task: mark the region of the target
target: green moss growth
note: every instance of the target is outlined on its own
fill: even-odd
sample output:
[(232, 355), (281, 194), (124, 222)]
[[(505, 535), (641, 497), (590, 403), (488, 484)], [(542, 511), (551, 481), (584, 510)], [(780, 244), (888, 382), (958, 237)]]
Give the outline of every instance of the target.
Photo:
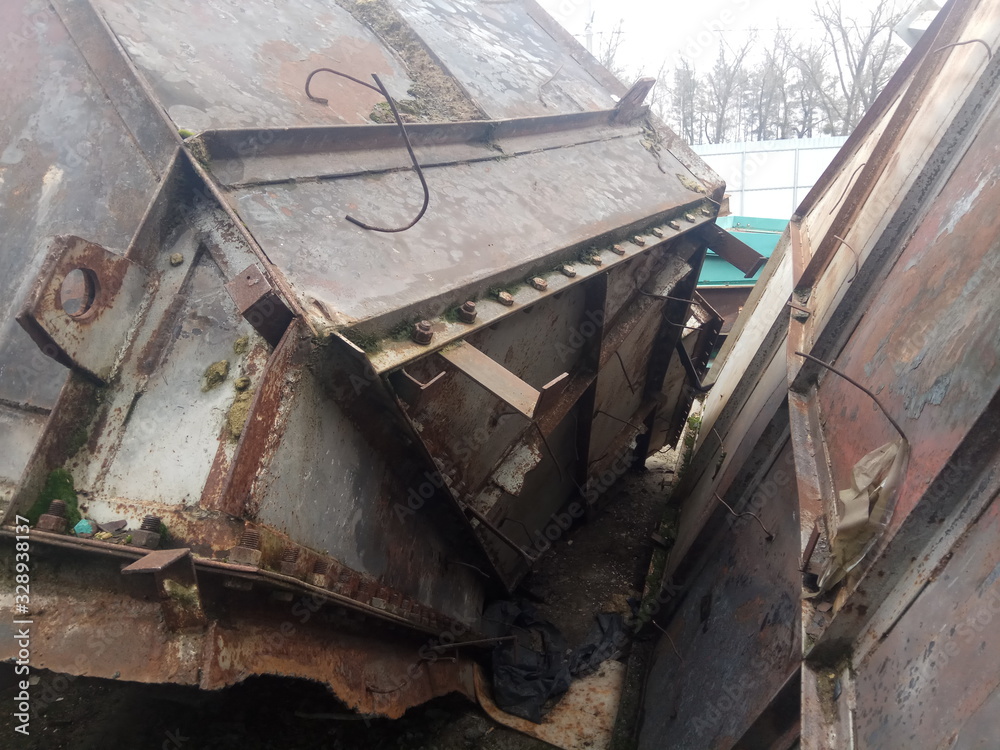
[(185, 607), (191, 609), (201, 609), (199, 592), (197, 584), (187, 587), (170, 579), (164, 579), (164, 591), (169, 597)]
[(682, 478), (686, 474), (690, 467), (694, 457), (694, 449), (701, 426), (702, 422), (701, 416), (694, 415), (688, 418), (687, 423), (688, 428), (684, 434), (681, 464), (678, 473), (678, 479)]
[(201, 139), (192, 139), (185, 142), (191, 154), (200, 164), (206, 168), (210, 168), (211, 158), (208, 150), (204, 143)]
[(171, 540), (171, 537), (169, 531), (164, 523), (161, 521), (159, 529), (161, 547), (165, 547), (165, 543)]
[(371, 334), (366, 334), (354, 329), (342, 331), (343, 336), (353, 343), (365, 352), (370, 354), (378, 351), (381, 347), (378, 337)]
[(446, 321), (450, 323), (457, 323), (462, 322), (459, 313), (459, 309), (460, 305), (453, 305), (446, 309), (446, 310), (441, 317)]
[(230, 438), (234, 441), (238, 440), (242, 433), (249, 415), (253, 394), (248, 391), (244, 391), (238, 393), (231, 406), (227, 416), (227, 424), (230, 434)]
[(419, 322), (420, 318), (408, 320), (403, 320), (388, 331), (387, 338), (398, 341), (408, 340), (411, 336), (416, 322)]
[[(391, 108), (388, 103), (383, 101), (376, 104), (369, 115), (369, 119), (376, 123), (385, 124), (395, 123), (395, 119), (392, 113)], [(402, 114), (403, 109), (399, 106), (399, 102), (397, 102), (397, 107)]]
[(192, 137), (196, 134), (192, 131), (184, 128), (178, 128), (178, 132), (181, 137), (186, 139), (187, 138)]
[(49, 506), (53, 500), (60, 500), (66, 503), (67, 528), (72, 529), (81, 519), (72, 475), (66, 469), (58, 468), (49, 473), (44, 486), (38, 498), (25, 515), (32, 526), (36, 525), (41, 515), (48, 512)]
[(203, 381), (202, 390), (206, 392), (212, 390), (224, 381), (228, 375), (230, 366), (228, 360), (222, 360), (209, 365), (206, 369), (203, 375)]

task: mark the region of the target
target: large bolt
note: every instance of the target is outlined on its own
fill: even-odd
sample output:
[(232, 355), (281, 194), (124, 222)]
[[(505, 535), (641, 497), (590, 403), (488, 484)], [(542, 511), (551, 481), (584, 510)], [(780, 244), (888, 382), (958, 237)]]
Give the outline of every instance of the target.
[(131, 539), (129, 543), (133, 546), (136, 546), (148, 549), (156, 549), (159, 545), (161, 537), (159, 532), (161, 524), (161, 518), (153, 515), (146, 515), (140, 525), (140, 529), (131, 533)]
[(143, 520), (140, 527), (141, 530), (159, 533), (161, 522), (161, 518), (156, 516), (146, 515)]
[(300, 552), (299, 548), (294, 545), (286, 545), (282, 552), (280, 567), (281, 574), (288, 576), (296, 576), (297, 572), (297, 564)]
[(467, 323), (473, 323), (477, 316), (476, 302), (469, 300), (464, 303), (458, 310), (458, 316), (461, 321)]
[(496, 294), (498, 300), (502, 305), (507, 306), (512, 306), (514, 303), (514, 297), (509, 293), (505, 291), (501, 291)]
[(66, 510), (66, 503), (60, 500), (52, 500), (47, 513), (41, 515), (36, 525), (36, 529), (55, 533), (64, 533), (67, 527)]
[(308, 577), (308, 582), (312, 585), (322, 588), (327, 588), (329, 581), (328, 573), (332, 565), (325, 560), (319, 559), (314, 562), (312, 570)]
[(412, 335), (413, 340), (417, 343), (422, 345), (426, 345), (430, 344), (433, 337), (433, 333), (430, 321), (422, 320), (415, 325)]
[(547, 290), (547, 282), (540, 277), (534, 277), (529, 280), (530, 287), (531, 286), (537, 290), (542, 291)]
[(262, 554), (260, 547), (260, 534), (256, 530), (250, 529), (246, 529), (242, 534), (238, 545), (230, 551), (229, 558), (230, 563), (255, 567), (259, 567)]

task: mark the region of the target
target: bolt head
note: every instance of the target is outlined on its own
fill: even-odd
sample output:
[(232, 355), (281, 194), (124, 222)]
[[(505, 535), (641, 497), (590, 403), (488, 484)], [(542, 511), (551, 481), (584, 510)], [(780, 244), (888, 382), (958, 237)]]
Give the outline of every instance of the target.
[(514, 303), (514, 297), (509, 293), (505, 291), (502, 291), (497, 294), (497, 298), (500, 303), (505, 306), (512, 306)]
[(652, 234), (658, 238), (660, 238), (664, 237), (664, 232), (658, 227), (656, 227), (651, 230)]
[(60, 534), (65, 533), (67, 526), (67, 518), (47, 513), (40, 516), (35, 528), (38, 530)]
[(712, 215), (712, 211), (706, 206), (701, 209), (701, 211), (702, 215), (706, 216), (710, 216)]
[(412, 337), (415, 342), (422, 345), (430, 344), (433, 337), (433, 333), (430, 321), (423, 320), (416, 324), (413, 331)]
[(667, 224), (669, 228), (675, 231), (679, 231), (680, 230), (680, 226), (678, 222), (674, 220), (670, 220)]
[(645, 246), (646, 242), (644, 238), (640, 236), (636, 236), (631, 240), (634, 244), (641, 247)]
[(548, 286), (546, 281), (540, 277), (533, 277), (529, 282), (530, 285), (537, 290), (542, 291), (546, 291)]
[(598, 255), (593, 255), (588, 258), (588, 262), (593, 265), (598, 266), (603, 265), (603, 259)]
[(234, 564), (259, 567), (262, 555), (261, 551), (247, 547), (243, 547), (238, 545), (231, 550), (227, 561)]
[(477, 314), (476, 303), (470, 300), (465, 302), (458, 310), (458, 315), (460, 320), (466, 323), (472, 323), (475, 321)]
[(616, 255), (623, 256), (625, 255), (625, 250), (620, 244), (615, 244), (611, 249)]
[(156, 549), (160, 541), (160, 534), (140, 529), (131, 532), (131, 545), (148, 549)]
[(566, 276), (570, 278), (576, 277), (577, 273), (574, 267), (570, 265), (562, 265), (559, 270)]
[(684, 216), (685, 221), (689, 222), (690, 223), (695, 223), (696, 219), (694, 215), (690, 213), (686, 213)]
[(326, 589), (328, 585), (328, 577), (326, 574), (316, 573), (310, 573), (308, 576), (308, 581), (311, 585)]

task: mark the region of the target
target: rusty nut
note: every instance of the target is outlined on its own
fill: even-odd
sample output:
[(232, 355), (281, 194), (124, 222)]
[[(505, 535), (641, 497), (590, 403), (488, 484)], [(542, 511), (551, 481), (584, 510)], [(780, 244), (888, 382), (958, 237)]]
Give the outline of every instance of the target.
[(67, 525), (67, 518), (46, 513), (40, 516), (35, 528), (42, 531), (60, 534), (65, 533)]
[(540, 277), (534, 277), (529, 280), (530, 286), (537, 290), (542, 291), (546, 291), (548, 287), (547, 282)]
[(65, 533), (67, 525), (66, 510), (66, 502), (57, 499), (51, 501), (49, 507), (48, 512), (40, 516), (35, 528), (39, 530), (58, 534)]
[(574, 278), (577, 274), (575, 268), (570, 265), (566, 264), (559, 267), (562, 274), (570, 278)]
[(664, 236), (664, 232), (658, 227), (654, 227), (651, 231), (651, 232), (655, 237), (659, 238), (663, 238)]
[(616, 244), (611, 247), (612, 252), (619, 256), (625, 256), (625, 250), (620, 244)]
[(690, 213), (685, 213), (684, 216), (685, 221), (686, 221), (690, 223), (695, 223), (696, 219), (694, 215)]
[(475, 320), (477, 316), (476, 302), (469, 300), (464, 303), (458, 310), (458, 317), (462, 322), (472, 324)]
[(680, 231), (680, 226), (678, 222), (674, 220), (671, 220), (667, 222), (668, 227), (675, 231)]
[(260, 550), (260, 533), (251, 529), (243, 531), (239, 544), (233, 548), (230, 552), (228, 560), (230, 563), (255, 567), (259, 567), (262, 554)]
[(641, 247), (645, 246), (646, 242), (643, 237), (636, 235), (632, 240), (633, 244), (637, 245), (637, 246)]
[(130, 545), (147, 549), (156, 549), (159, 545), (161, 537), (159, 533), (140, 529), (131, 532), (131, 538)]
[(299, 548), (294, 545), (286, 545), (283, 550), (279, 568), (281, 575), (296, 577), (298, 576), (298, 560), (300, 552)]
[(412, 335), (413, 340), (417, 343), (423, 345), (427, 345), (431, 343), (433, 337), (433, 333), (431, 323), (425, 320), (422, 320), (415, 325)]
[(497, 299), (502, 305), (507, 306), (512, 306), (514, 303), (514, 297), (509, 293), (505, 291), (501, 291), (497, 293)]

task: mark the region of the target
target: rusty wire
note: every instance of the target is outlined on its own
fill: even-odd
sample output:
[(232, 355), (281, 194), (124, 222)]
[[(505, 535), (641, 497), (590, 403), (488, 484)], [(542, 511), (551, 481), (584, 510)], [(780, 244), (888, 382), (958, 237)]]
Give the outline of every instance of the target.
[(614, 353), (615, 354), (621, 367), (624, 376), (627, 384), (631, 393), (635, 395), (635, 389), (632, 383), (622, 358), (619, 352), (616, 349)]
[(851, 283), (857, 276), (859, 272), (859, 257), (857, 252), (846, 240), (834, 234), (833, 237), (847, 247), (854, 255), (854, 273), (851, 278), (847, 279), (846, 283)]
[(738, 513), (724, 500), (717, 493), (713, 493), (716, 499), (734, 516), (738, 518), (745, 516), (749, 516), (755, 519), (764, 531), (766, 535), (766, 540), (770, 542), (775, 538), (775, 534), (767, 529), (767, 528), (756, 514), (746, 511)]
[(861, 163), (855, 170), (850, 177), (841, 195), (831, 208), (827, 215), (832, 215), (833, 213), (843, 200), (852, 186), (855, 178), (861, 170), (867, 165), (867, 161)]
[(378, 87), (367, 83), (347, 74), (328, 68), (318, 68), (310, 73), (306, 80), (305, 93), (310, 100), (320, 103), (327, 104), (329, 100), (311, 95), (310, 85), (313, 78), (317, 73), (326, 72), (336, 75), (379, 92), (388, 103), (402, 137), (413, 167), (420, 181), (423, 192), (423, 201), (422, 206), (416, 217), (407, 225), (397, 228), (388, 228), (371, 225), (349, 215), (344, 216), (346, 220), (364, 229), (384, 233), (397, 233), (405, 231), (415, 226), (425, 214), (429, 204), (429, 189), (422, 169), (416, 157), (403, 121), (392, 98), (376, 73), (371, 75)]
[(933, 49), (933, 54), (949, 48), (977, 43), (981, 44), (986, 48), (988, 60), (992, 58), (993, 51), (989, 45), (985, 40), (979, 38), (969, 39), (970, 40), (961, 41), (944, 45), (934, 50)]
[(797, 350), (795, 354), (804, 358), (827, 369), (850, 383), (869, 396), (893, 427), (897, 431), (904, 441), (909, 442), (904, 432), (900, 426), (888, 412), (884, 406), (872, 391), (857, 381), (826, 362), (813, 356)]

